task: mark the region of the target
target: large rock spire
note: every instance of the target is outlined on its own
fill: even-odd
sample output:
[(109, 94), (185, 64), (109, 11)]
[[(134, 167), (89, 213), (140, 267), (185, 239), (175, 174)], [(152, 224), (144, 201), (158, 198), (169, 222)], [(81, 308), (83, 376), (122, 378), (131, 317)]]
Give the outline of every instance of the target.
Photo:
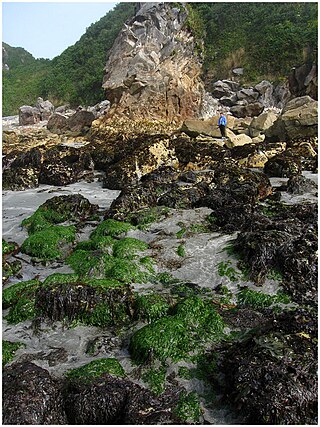
[(106, 65), (103, 86), (106, 92), (106, 98), (111, 101), (110, 115), (119, 114), (135, 119), (147, 118), (152, 119), (162, 119), (172, 122), (180, 122), (189, 117), (198, 117), (204, 94), (204, 87), (200, 78), (201, 68), (201, 62), (195, 51), (195, 41), (186, 24), (188, 13), (184, 6), (173, 7), (171, 3), (138, 3), (136, 9), (136, 15), (124, 25), (112, 48)]

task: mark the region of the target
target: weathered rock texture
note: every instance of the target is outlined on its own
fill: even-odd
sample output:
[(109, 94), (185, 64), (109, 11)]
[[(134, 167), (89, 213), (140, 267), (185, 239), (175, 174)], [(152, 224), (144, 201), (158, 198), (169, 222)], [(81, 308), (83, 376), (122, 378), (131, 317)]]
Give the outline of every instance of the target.
[(318, 102), (307, 96), (295, 98), (288, 102), (283, 110), (281, 115), (266, 132), (266, 136), (269, 137), (278, 138), (278, 140), (285, 140), (309, 136), (307, 137), (317, 136), (318, 128)]
[(111, 103), (110, 115), (119, 114), (127, 115), (132, 118), (149, 118), (180, 122), (188, 117), (198, 117), (204, 93), (203, 83), (200, 78), (201, 66), (199, 59), (195, 54), (195, 41), (187, 25), (187, 12), (185, 8), (175, 8), (169, 3), (140, 3), (141, 6), (134, 18), (126, 24), (116, 40), (110, 52), (106, 66), (103, 87), (106, 91), (106, 97)]

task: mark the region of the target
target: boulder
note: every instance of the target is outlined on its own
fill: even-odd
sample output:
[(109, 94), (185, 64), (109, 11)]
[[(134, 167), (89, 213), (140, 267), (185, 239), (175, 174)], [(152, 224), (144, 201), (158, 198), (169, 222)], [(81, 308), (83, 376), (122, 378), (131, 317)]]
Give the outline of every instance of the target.
[(248, 102), (248, 103), (252, 103), (256, 101), (257, 100), (259, 96), (259, 92), (256, 91), (252, 88), (244, 88), (242, 89), (236, 93), (238, 101), (239, 100), (244, 100)]
[(206, 120), (188, 119), (183, 122), (182, 128), (181, 126), (181, 131), (192, 137), (195, 137), (199, 135), (206, 135), (214, 137), (221, 137), (221, 134), (217, 124), (217, 120), (212, 119)]
[(291, 93), (289, 89), (288, 84), (287, 82), (281, 82), (275, 87), (273, 92), (274, 104), (275, 107), (281, 110), (287, 103), (292, 97)]
[(316, 192), (318, 187), (316, 183), (312, 180), (305, 177), (301, 175), (295, 175), (291, 177), (290, 177), (287, 183), (287, 191), (292, 194), (303, 194), (307, 192)]
[(36, 102), (35, 107), (39, 110), (40, 114), (40, 120), (48, 120), (53, 113), (54, 111), (54, 105), (48, 100), (44, 101), (43, 98), (39, 97)]
[(39, 110), (37, 108), (29, 106), (21, 106), (19, 109), (19, 124), (20, 126), (29, 125), (33, 125), (39, 122), (41, 118)]
[(290, 177), (294, 175), (300, 175), (302, 171), (301, 158), (297, 156), (287, 155), (283, 153), (270, 158), (264, 167), (264, 172), (270, 177)]
[(68, 127), (71, 132), (80, 133), (86, 131), (90, 128), (92, 123), (95, 118), (93, 112), (85, 110), (81, 110), (79, 111), (78, 111), (69, 118), (67, 122)]
[(14, 363), (4, 368), (2, 387), (3, 385), (3, 400), (2, 404), (3, 418), (2, 420), (3, 424), (24, 425), (32, 424), (37, 425), (55, 425), (68, 424), (64, 410), (64, 406), (61, 389), (57, 381), (52, 378), (46, 370), (29, 362), (25, 363)]
[(295, 98), (288, 102), (283, 110), (281, 115), (267, 131), (265, 136), (276, 138), (279, 140), (287, 140), (305, 137), (310, 137), (317, 136), (318, 132), (318, 102), (307, 96)]
[(260, 93), (259, 101), (265, 106), (263, 107), (271, 107), (275, 106), (275, 100), (273, 96), (274, 87), (273, 86), (269, 81), (263, 80), (253, 88)]
[(57, 134), (61, 134), (65, 132), (68, 128), (68, 118), (63, 115), (56, 110), (56, 112), (52, 114), (48, 121), (47, 125), (47, 129), (51, 132)]
[(88, 107), (88, 111), (90, 111), (94, 114), (95, 118), (96, 119), (104, 115), (109, 111), (110, 107), (110, 101), (106, 100), (103, 101), (97, 104), (92, 107)]
[(267, 162), (268, 158), (265, 153), (259, 150), (258, 151), (251, 154), (245, 158), (239, 160), (238, 163), (240, 165), (247, 168), (260, 168), (262, 169)]
[(310, 62), (301, 65), (297, 67), (292, 68), (291, 72), (288, 77), (290, 92), (296, 97), (300, 97), (306, 95), (308, 95), (317, 101), (318, 97), (317, 64)]
[(36, 188), (39, 184), (38, 175), (39, 177), (39, 169), (31, 167), (17, 167), (13, 168), (5, 169), (2, 173), (2, 186), (3, 190), (11, 190), (20, 191), (32, 188)]
[(212, 95), (216, 98), (220, 99), (224, 97), (230, 97), (235, 95), (234, 92), (234, 91), (229, 84), (229, 82), (227, 81), (223, 81), (219, 80), (213, 84)]
[(251, 121), (249, 129), (249, 133), (251, 137), (256, 137), (261, 133), (265, 133), (266, 130), (270, 128), (277, 119), (278, 117), (275, 113), (271, 111), (266, 111), (268, 112), (264, 112), (257, 117), (256, 117)]
[(263, 142), (265, 139), (265, 135), (263, 134), (258, 134), (257, 136), (252, 138), (252, 142), (255, 144), (259, 144)]
[(244, 134), (235, 135), (233, 132), (228, 129), (226, 131), (227, 140), (226, 141), (226, 145), (228, 148), (232, 148), (238, 146), (240, 146), (248, 144), (252, 144), (252, 139), (248, 136)]
[(68, 110), (69, 106), (70, 105), (64, 105), (57, 107), (55, 110), (56, 113), (58, 113), (62, 114), (66, 112)]
[(74, 381), (69, 384), (67, 389), (66, 410), (70, 424), (85, 425), (111, 425), (120, 424), (125, 425), (146, 424), (150, 425), (157, 424), (175, 424), (182, 421), (173, 416), (173, 409), (178, 404), (179, 394), (169, 393), (158, 397), (149, 391), (130, 381), (122, 378), (117, 378), (108, 374), (105, 374), (100, 377), (90, 381)]
[(228, 348), (221, 367), (224, 374), (226, 387), (225, 392), (232, 404), (236, 401), (236, 410), (245, 415), (247, 424), (264, 425), (291, 425), (304, 424), (317, 425), (317, 419), (317, 363), (316, 349), (317, 323), (316, 312), (302, 309), (293, 309), (277, 316), (269, 321), (255, 328), (255, 335), (239, 340)]
[(264, 111), (264, 105), (259, 102), (255, 102), (247, 105), (236, 105), (230, 108), (230, 112), (236, 117), (240, 118), (248, 116), (251, 117), (257, 116), (262, 113), (263, 109)]

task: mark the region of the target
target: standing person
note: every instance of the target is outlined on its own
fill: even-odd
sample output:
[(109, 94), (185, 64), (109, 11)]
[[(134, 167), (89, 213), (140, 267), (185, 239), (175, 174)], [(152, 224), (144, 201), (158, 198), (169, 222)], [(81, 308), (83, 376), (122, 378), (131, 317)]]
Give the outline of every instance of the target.
[(226, 130), (227, 120), (224, 114), (221, 111), (218, 121), (218, 125), (223, 139), (225, 138), (226, 134)]

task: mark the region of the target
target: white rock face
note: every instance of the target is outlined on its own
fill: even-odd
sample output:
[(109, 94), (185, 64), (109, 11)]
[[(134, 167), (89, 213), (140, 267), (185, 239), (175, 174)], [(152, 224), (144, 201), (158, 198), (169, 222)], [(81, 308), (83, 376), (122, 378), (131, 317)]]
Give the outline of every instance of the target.
[(110, 52), (106, 66), (103, 87), (106, 92), (106, 97), (111, 103), (110, 115), (123, 115), (134, 119), (138, 118), (161, 119), (178, 123), (189, 117), (199, 117), (205, 92), (200, 76), (201, 70), (201, 63), (196, 54), (195, 41), (186, 24), (187, 16), (187, 10), (183, 7), (175, 8), (169, 3), (144, 3), (132, 20), (126, 23), (117, 38)]

